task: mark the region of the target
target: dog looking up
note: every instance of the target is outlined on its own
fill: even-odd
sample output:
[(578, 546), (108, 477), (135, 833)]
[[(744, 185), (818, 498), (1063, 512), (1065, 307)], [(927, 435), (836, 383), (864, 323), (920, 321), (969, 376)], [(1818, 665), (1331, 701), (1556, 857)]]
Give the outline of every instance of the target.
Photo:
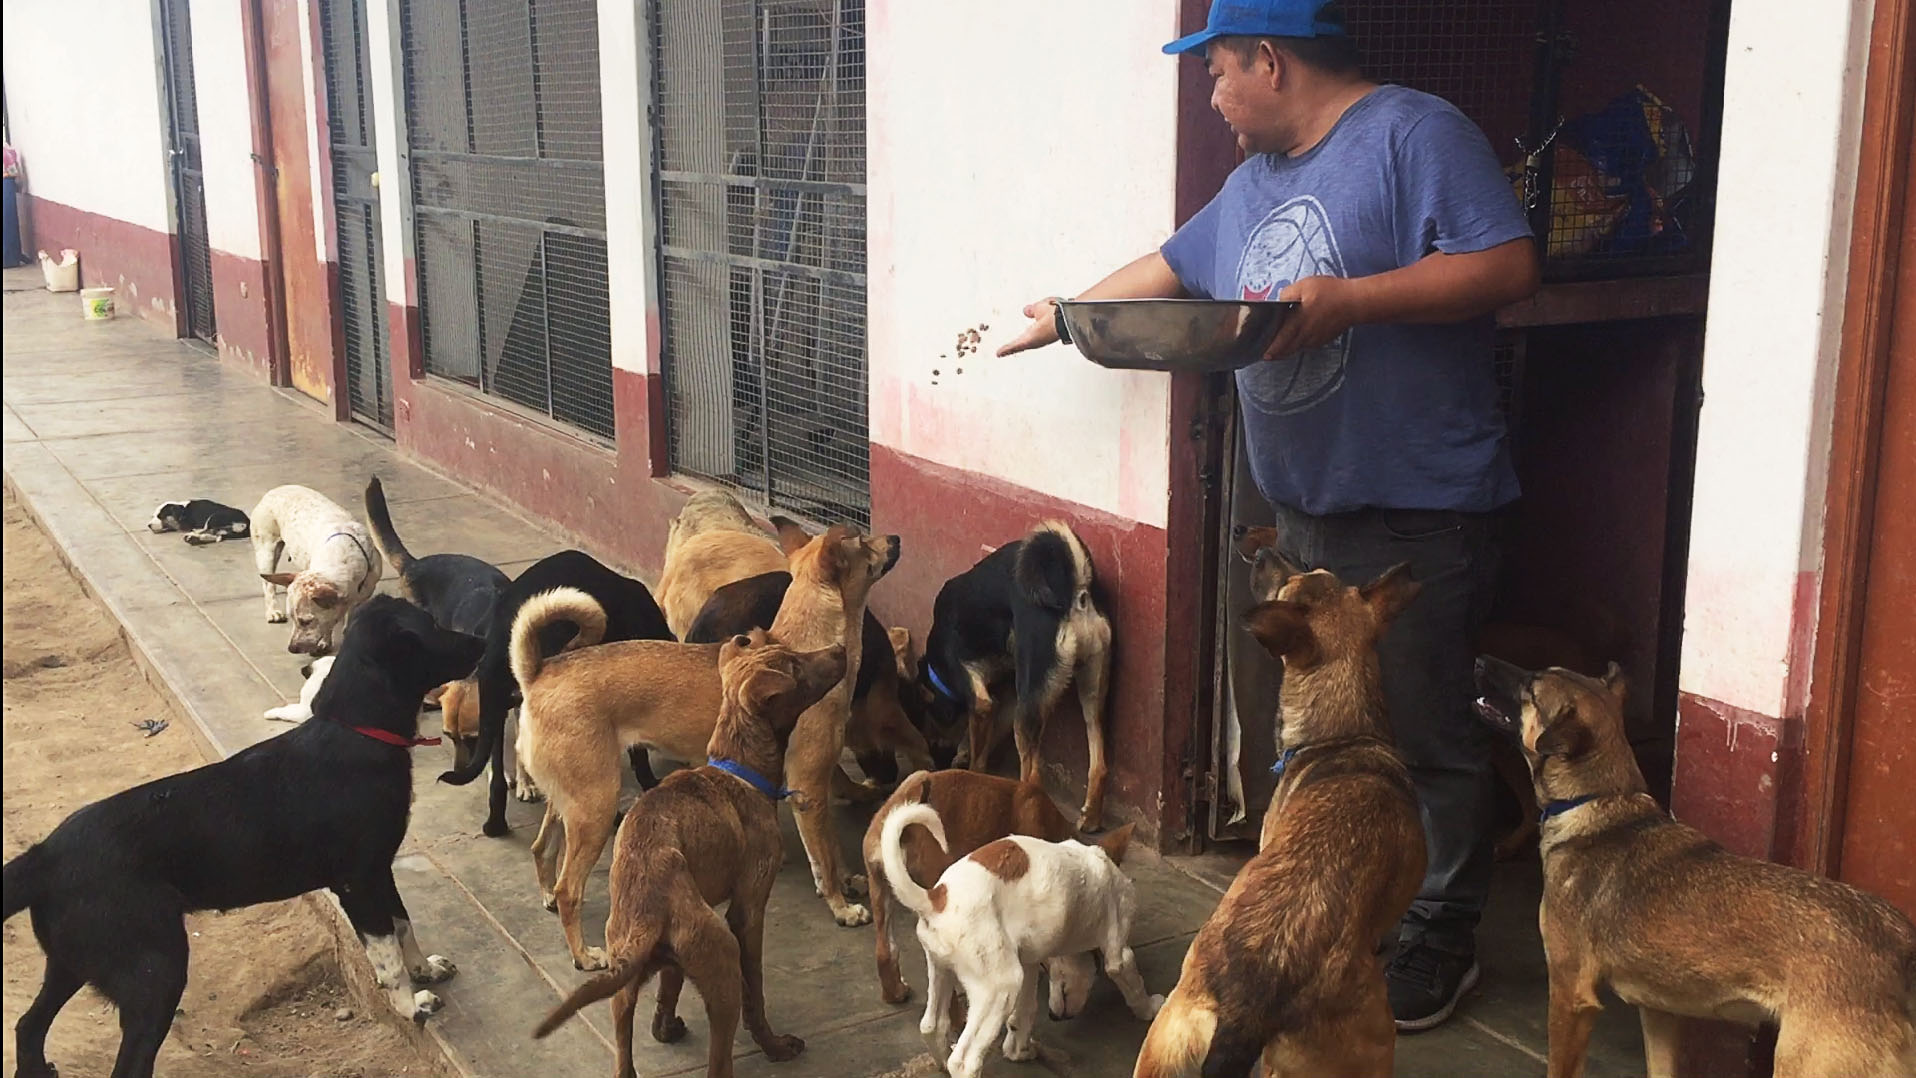
[(1780, 1078), (1882, 1078), (1916, 1076), (1916, 926), (1890, 903), (1856, 888), (1786, 866), (1732, 854), (1694, 829), (1672, 820), (1649, 793), (1625, 734), (1623, 677), (1614, 663), (1600, 679), (1556, 667), (1535, 673), (1485, 655), (1477, 660), (1478, 712), (1487, 723), (1518, 740), (1530, 767), (1541, 814), (1543, 891), (1539, 917), (1549, 978), (1548, 1069), (1552, 1078), (1581, 1076), (1603, 987), (1640, 1010), (1647, 1071), (1654, 1078), (1676, 1074), (1681, 1016), (1777, 1025), (1773, 1073)]
[[(555, 588), (572, 587), (592, 597), (605, 613), (604, 641), (675, 639), (645, 584), (617, 573), (582, 551), (570, 550), (548, 556), (525, 570), (498, 594), (486, 635), (486, 650), (474, 674), (479, 694), (479, 731), (466, 763), (440, 775), (438, 780), (456, 785), (470, 784), (490, 762), (492, 769), (484, 834), (496, 838), (509, 832), (505, 814), (507, 796), (506, 733), (507, 714), (518, 702), (518, 687), (514, 680), (509, 652), (514, 621), (522, 605), (536, 595)], [(576, 627), (556, 622), (539, 632), (541, 654), (554, 655), (576, 634)], [(642, 787), (656, 785), (643, 750), (635, 749), (628, 759)]]
[(402, 595), (428, 611), (441, 627), (482, 638), (489, 631), (492, 608), (500, 592), (511, 582), (502, 571), (481, 559), (461, 554), (434, 554), (416, 558), (408, 550), (394, 529), (380, 479), (371, 477), (364, 493), (364, 505), (375, 546), (398, 577)]
[(756, 525), (736, 497), (724, 490), (709, 490), (694, 494), (670, 522), (658, 597), (668, 625), (676, 639), (685, 640), (695, 618), (710, 596), (725, 584), (767, 572), (786, 569), (786, 559), (770, 536)]
[(1106, 778), (1102, 721), (1109, 673), (1111, 633), (1089, 554), (1077, 536), (1062, 522), (1046, 522), (1024, 539), (1003, 546), (942, 586), (935, 601), (932, 626), (920, 664), (919, 680), (935, 731), (948, 731), (961, 724), (968, 727), (969, 767), (984, 771), (999, 739), (998, 712), (1010, 711), (1023, 778), (1040, 781), (1042, 731), (1068, 685), (1075, 684), (1086, 729), (1088, 752), (1087, 786), (1078, 826), (1084, 831), (1100, 829)]
[[(610, 874), (610, 908), (606, 929), (611, 969), (577, 989), (539, 1025), (533, 1036), (542, 1038), (588, 1004), (612, 996), (618, 1075), (632, 1075), (633, 1024), (638, 994), (655, 972), (662, 977), (651, 1033), (660, 1042), (677, 1041), (687, 1030), (675, 1009), (684, 980), (689, 977), (705, 1004), (708, 1020), (708, 1078), (731, 1078), (734, 1035), (741, 1011), (756, 1043), (774, 1061), (790, 1060), (805, 1047), (801, 1038), (775, 1033), (765, 1013), (762, 960), (765, 907), (785, 854), (776, 805), (785, 749), (800, 713), (846, 676), (843, 647), (796, 653), (758, 630), (725, 643), (718, 651), (722, 700), (708, 746), (708, 765), (674, 772), (637, 801), (620, 826)], [(729, 902), (723, 918), (713, 907)]]
[[(916, 824), (926, 829), (937, 846), (949, 849), (940, 815), (927, 804), (901, 805), (886, 818), (880, 838), (880, 854), (890, 886), (900, 902), (919, 916), (917, 934), (929, 963), (926, 1008), (919, 1027), (933, 1054), (954, 1078), (977, 1078), (990, 1043), (1005, 1029), (1003, 1052), (1012, 1061), (1037, 1058), (1032, 1036), (1036, 1021), (1038, 969), (1042, 962), (1101, 950), (1107, 971), (1136, 1017), (1149, 1021), (1164, 1001), (1147, 993), (1128, 942), (1136, 907), (1135, 886), (1119, 869), (1133, 827), (1128, 824), (1101, 838), (1096, 845), (1013, 836), (991, 842), (952, 864), (929, 892), (911, 877), (901, 843), (905, 829)], [(955, 1045), (950, 1042), (950, 1005), (955, 988), (965, 991), (968, 1011), (965, 1029)]]
[(1279, 779), (1261, 828), (1259, 851), (1240, 872), (1187, 951), (1178, 983), (1147, 1035), (1135, 1067), (1136, 1078), (1249, 1074), (1261, 1056), (1269, 1075), (1391, 1074), (1397, 1034), (1377, 953), (1410, 905), (1424, 876), (1426, 853), (1416, 794), (1392, 743), (1375, 644), (1387, 625), (1420, 590), (1401, 564), (1359, 589), (1323, 570), (1300, 574), (1267, 547), (1254, 561), (1253, 594), (1274, 596), (1247, 611), (1243, 624), (1284, 666), (1278, 713)]
[(335, 670), (314, 702), (315, 719), (209, 765), (140, 785), (81, 809), (3, 868), (4, 918), (31, 909), (33, 931), (47, 957), (41, 992), (16, 1025), (19, 1075), (53, 1075), (43, 1045), (53, 1018), (83, 984), (91, 984), (119, 1008), (122, 1036), (114, 1078), (147, 1078), (174, 1017), (188, 974), (188, 939), (182, 916), (193, 911), (234, 909), (330, 888), (366, 949), (377, 982), (399, 1014), (419, 1022), (441, 1005), (437, 996), (411, 986), (446, 980), (456, 971), (450, 961), (422, 952), (393, 878), (391, 864), (408, 825), (413, 776), (407, 747), (415, 743), (419, 701), (429, 687), (477, 661), (481, 641), (437, 628), (426, 613), (396, 597), (380, 596), (366, 604), (346, 632)]
[[(285, 484), (266, 492), (251, 514), (251, 538), (257, 570), (262, 581), (267, 623), (284, 623), (290, 618), (294, 625), (288, 651), (318, 656), (334, 651), (338, 631), (351, 611), (371, 597), (381, 576), (381, 560), (376, 556), (368, 530), (340, 506), (311, 488)], [(276, 571), (282, 556), (303, 567), (294, 573)], [(275, 588), (286, 588), (288, 610), (281, 610)]]
[[(875, 957), (882, 998), (889, 1004), (908, 1002), (912, 992), (898, 971), (892, 897), (881, 854), (882, 836), (887, 818), (898, 809), (912, 804), (927, 804), (937, 812), (946, 830), (946, 845), (940, 846), (923, 827), (905, 832), (902, 841), (905, 863), (921, 888), (935, 883), (955, 860), (995, 840), (1019, 833), (1048, 841), (1062, 841), (1073, 836), (1075, 828), (1041, 786), (967, 770), (946, 770), (910, 774), (878, 810), (867, 829), (862, 845), (876, 939)], [(1070, 1018), (1081, 1008), (1090, 986), (1091, 970), (1083, 968), (1077, 982), (1069, 983), (1054, 968), (1052, 1010), (1054, 1017)]]

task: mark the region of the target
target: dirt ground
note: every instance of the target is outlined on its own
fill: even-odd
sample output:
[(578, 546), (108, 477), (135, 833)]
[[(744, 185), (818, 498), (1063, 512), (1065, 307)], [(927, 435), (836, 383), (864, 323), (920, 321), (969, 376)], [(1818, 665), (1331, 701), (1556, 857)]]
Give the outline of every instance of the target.
[[(110, 616), (83, 591), (9, 492), (4, 502), (4, 850), (11, 858), (80, 806), (149, 779), (205, 763), (184, 719), (143, 678)], [(398, 1016), (370, 1011), (352, 998), (342, 980), (333, 935), (309, 898), (231, 912), (191, 916), (191, 975), (172, 1033), (159, 1057), (158, 1074), (200, 1078), (383, 1078), (392, 1074), (452, 1078), (454, 1071), (400, 1028)], [(120, 1036), (116, 1012), (103, 998), (86, 988), (63, 1009), (48, 1039), (48, 1058), (66, 1076), (104, 1075), (111, 1071)], [(13, 1074), (16, 1064), (12, 1027), (39, 989), (43, 961), (25, 913), (4, 923), (4, 1073)], [(149, 738), (134, 723), (164, 718), (170, 727)]]

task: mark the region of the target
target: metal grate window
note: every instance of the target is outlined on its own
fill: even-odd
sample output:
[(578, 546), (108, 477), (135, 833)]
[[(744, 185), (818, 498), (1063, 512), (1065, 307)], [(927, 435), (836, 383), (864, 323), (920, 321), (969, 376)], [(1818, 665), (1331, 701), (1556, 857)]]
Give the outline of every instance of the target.
[(664, 372), (670, 404), (670, 453), (676, 469), (716, 479), (771, 505), (818, 518), (870, 523), (869, 436), (867, 421), (864, 4), (859, 0), (650, 0), (655, 137), (654, 184), (658, 205)]
[(598, 38), (596, 0), (403, 0), (402, 9), (416, 250), (426, 370), (498, 396), (605, 439), (614, 438)]
[(323, 38), (331, 161), (348, 404), (352, 414), (389, 434), (393, 428), (393, 402), (384, 308), (377, 190), (371, 184), (378, 166), (370, 98), (366, 84), (366, 18), (363, 0), (321, 0), (320, 15)]

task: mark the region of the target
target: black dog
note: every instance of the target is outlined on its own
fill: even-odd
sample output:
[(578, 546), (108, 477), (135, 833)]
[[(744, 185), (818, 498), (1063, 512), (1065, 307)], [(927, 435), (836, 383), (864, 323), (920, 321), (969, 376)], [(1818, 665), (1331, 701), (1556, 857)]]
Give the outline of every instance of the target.
[[(505, 818), (507, 787), (504, 763), (506, 713), (519, 702), (518, 688), (510, 668), (509, 653), (512, 622), (521, 606), (533, 596), (556, 587), (575, 587), (593, 597), (605, 609), (608, 621), (602, 642), (633, 640), (674, 640), (662, 612), (645, 584), (615, 572), (582, 551), (566, 550), (535, 563), (501, 591), (494, 606), (483, 655), (476, 671), (480, 705), (480, 735), (465, 766), (440, 774), (440, 781), (458, 785), (470, 784), (490, 761), (492, 772), (484, 834), (498, 838), (510, 830)], [(576, 634), (577, 626), (561, 621), (550, 624), (539, 636), (542, 655), (554, 655)], [(635, 746), (627, 753), (636, 778), (646, 790), (657, 784), (643, 748)]]
[[(849, 744), (865, 776), (884, 786), (895, 782), (898, 778), (897, 750), (940, 768), (950, 765), (950, 753), (942, 759), (925, 745), (922, 733), (923, 713), (916, 690), (900, 684), (890, 636), (874, 613), (867, 607), (862, 627), (861, 658), (853, 688), (852, 707), (855, 720), (862, 718), (870, 725), (871, 744)], [(791, 582), (790, 572), (773, 571), (720, 586), (706, 601), (686, 634), (685, 643), (715, 643), (771, 626)]]
[(184, 502), (167, 502), (159, 505), (147, 526), (150, 532), (159, 533), (176, 531), (184, 532), (184, 542), (197, 545), (250, 536), (250, 522), (247, 514), (238, 509), (210, 500), (194, 499)]
[(398, 1012), (419, 1022), (440, 1006), (437, 996), (409, 986), (445, 980), (456, 971), (449, 961), (420, 951), (392, 874), (391, 863), (408, 826), (412, 789), (411, 759), (420, 698), (426, 689), (474, 666), (484, 642), (436, 627), (424, 610), (391, 596), (376, 596), (351, 618), (333, 671), (315, 700), (313, 720), (216, 763), (150, 782), (82, 808), (4, 867), (4, 916), (30, 908), (33, 930), (47, 958), (42, 989), (17, 1024), (18, 1075), (52, 1076), (43, 1045), (52, 1019), (83, 984), (91, 984), (118, 1007), (123, 1034), (113, 1078), (147, 1078), (173, 1019), (188, 975), (187, 911), (234, 909), (331, 888), (367, 950), (378, 982)]
[(410, 554), (393, 527), (381, 484), (376, 476), (370, 480), (364, 494), (364, 504), (375, 545), (398, 576), (403, 595), (429, 612), (440, 627), (484, 638), (490, 629), (492, 609), (499, 593), (509, 585), (510, 578), (490, 564), (478, 558), (461, 554), (435, 554), (417, 558)]
[(1040, 743), (1046, 720), (1069, 684), (1075, 683), (1086, 726), (1089, 755), (1086, 796), (1078, 826), (1087, 832), (1100, 829), (1105, 778), (1102, 720), (1110, 662), (1111, 630), (1089, 555), (1079, 538), (1065, 524), (1049, 521), (1023, 539), (1005, 545), (941, 587), (934, 604), (933, 621), (917, 676), (929, 713), (927, 732), (940, 741), (955, 739), (957, 729), (968, 729), (969, 768), (984, 771), (998, 739), (997, 711), (1010, 710), (1023, 779), (1038, 780)]

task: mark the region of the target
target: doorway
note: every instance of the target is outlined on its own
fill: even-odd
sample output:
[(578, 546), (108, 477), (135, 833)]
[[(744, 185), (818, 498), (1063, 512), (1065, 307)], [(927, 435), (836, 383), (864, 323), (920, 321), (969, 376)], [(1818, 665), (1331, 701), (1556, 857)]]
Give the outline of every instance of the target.
[(173, 184), (177, 225), (177, 299), (180, 325), (185, 334), (212, 343), (217, 335), (212, 280), (188, 0), (160, 0), (161, 40), (167, 92), (170, 171)]

